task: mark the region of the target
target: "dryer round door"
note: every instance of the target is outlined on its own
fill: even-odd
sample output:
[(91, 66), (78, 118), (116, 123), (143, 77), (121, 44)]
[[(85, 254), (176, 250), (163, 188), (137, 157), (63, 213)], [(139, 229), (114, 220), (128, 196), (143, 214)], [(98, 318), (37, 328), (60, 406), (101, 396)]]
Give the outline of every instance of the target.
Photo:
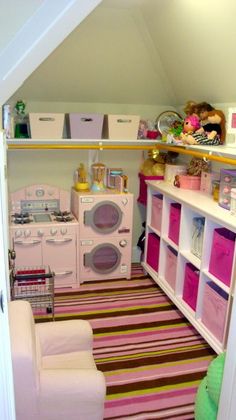
[(121, 259), (121, 254), (118, 248), (112, 244), (108, 243), (98, 244), (90, 253), (85, 253), (84, 258), (84, 265), (91, 268), (95, 273), (103, 274), (107, 274), (113, 272), (119, 266)]
[(118, 229), (121, 223), (122, 219), (122, 212), (119, 206), (111, 201), (103, 201), (98, 203), (90, 210), (84, 212), (84, 224), (91, 227), (96, 233), (108, 234), (113, 232)]

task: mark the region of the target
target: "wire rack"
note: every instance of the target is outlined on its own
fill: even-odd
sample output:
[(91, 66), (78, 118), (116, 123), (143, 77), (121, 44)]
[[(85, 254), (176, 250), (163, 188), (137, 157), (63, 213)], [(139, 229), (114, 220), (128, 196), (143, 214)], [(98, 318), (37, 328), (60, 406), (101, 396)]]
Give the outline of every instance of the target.
[(47, 314), (51, 314), (54, 321), (54, 274), (48, 266), (41, 266), (39, 267), (16, 267), (12, 270), (10, 278), (11, 288), (11, 299), (14, 300), (20, 299), (29, 301), (35, 314), (40, 313), (44, 310)]

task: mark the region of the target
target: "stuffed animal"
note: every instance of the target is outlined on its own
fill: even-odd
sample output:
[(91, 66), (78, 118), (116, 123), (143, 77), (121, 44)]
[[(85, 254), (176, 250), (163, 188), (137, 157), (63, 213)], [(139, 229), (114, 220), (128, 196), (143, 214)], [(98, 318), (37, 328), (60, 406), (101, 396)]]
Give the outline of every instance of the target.
[(200, 130), (200, 123), (199, 119), (197, 115), (189, 115), (191, 116), (187, 116), (184, 120), (183, 130), (179, 137), (183, 144), (194, 144), (193, 135), (199, 128)]
[(191, 135), (182, 135), (181, 138), (184, 144), (213, 145), (218, 145), (224, 143), (226, 130), (225, 127), (225, 117), (223, 112), (219, 110), (214, 110), (207, 111), (207, 118), (204, 123), (200, 128), (195, 130)]
[(207, 371), (207, 375), (203, 379), (200, 384), (197, 393), (195, 403), (195, 420), (216, 420), (221, 389), (224, 369), (225, 361), (225, 353), (222, 353), (215, 358), (210, 364)]

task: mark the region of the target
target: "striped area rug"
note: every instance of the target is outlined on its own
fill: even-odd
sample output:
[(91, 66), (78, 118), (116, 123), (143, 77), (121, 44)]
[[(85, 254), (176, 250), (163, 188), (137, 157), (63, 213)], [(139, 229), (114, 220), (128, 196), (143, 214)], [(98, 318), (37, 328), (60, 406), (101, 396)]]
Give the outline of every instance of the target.
[[(146, 420), (151, 419), (174, 420), (189, 420), (194, 418), (194, 402), (197, 388), (201, 380), (206, 373), (207, 368), (215, 353), (188, 322), (150, 277), (144, 276), (139, 266), (134, 266), (132, 280), (113, 280), (88, 282), (83, 284), (78, 291), (70, 292), (57, 292), (55, 298), (55, 320), (80, 318), (89, 320), (92, 326), (94, 334), (94, 355), (98, 369), (104, 372), (107, 385), (107, 397), (105, 405), (105, 419), (117, 420), (121, 419)], [(49, 318), (45, 316), (36, 316), (37, 321), (43, 321)]]

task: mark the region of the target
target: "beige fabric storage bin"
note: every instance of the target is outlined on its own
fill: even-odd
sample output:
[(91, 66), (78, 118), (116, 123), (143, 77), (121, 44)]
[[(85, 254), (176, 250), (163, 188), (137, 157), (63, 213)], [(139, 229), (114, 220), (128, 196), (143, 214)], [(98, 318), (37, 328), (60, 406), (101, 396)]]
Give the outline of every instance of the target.
[(30, 128), (31, 134), (31, 138), (38, 139), (59, 139), (63, 138), (63, 131), (64, 127), (65, 115), (61, 113), (29, 113)]
[(138, 129), (140, 120), (140, 116), (134, 115), (106, 115), (104, 121), (104, 138), (112, 139), (114, 140), (118, 139), (127, 140), (137, 140), (138, 134)]

